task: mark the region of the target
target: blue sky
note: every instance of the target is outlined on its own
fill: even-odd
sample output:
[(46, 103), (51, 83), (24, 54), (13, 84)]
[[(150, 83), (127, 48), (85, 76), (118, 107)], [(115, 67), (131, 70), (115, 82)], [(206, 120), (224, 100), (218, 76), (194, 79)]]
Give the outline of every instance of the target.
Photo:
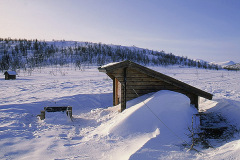
[(185, 56), (194, 59), (201, 59), (209, 61), (223, 61), (232, 60), (236, 62), (240, 62), (240, 0), (135, 0), (0, 0), (0, 37), (22, 38), (33, 39), (50, 40), (54, 39), (59, 40), (63, 39), (68, 40), (98, 42), (130, 46), (134, 46), (156, 50), (163, 50), (167, 52), (171, 52), (176, 55)]

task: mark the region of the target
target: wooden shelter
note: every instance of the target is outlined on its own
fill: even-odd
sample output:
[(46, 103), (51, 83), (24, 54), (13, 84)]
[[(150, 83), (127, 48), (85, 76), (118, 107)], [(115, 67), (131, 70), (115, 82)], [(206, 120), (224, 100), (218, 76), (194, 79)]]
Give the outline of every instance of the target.
[(4, 71), (5, 79), (5, 80), (16, 79), (16, 75), (17, 75), (16, 71), (6, 71), (5, 73)]
[(109, 64), (98, 68), (100, 72), (105, 72), (113, 81), (113, 105), (117, 105), (121, 103), (121, 112), (126, 108), (126, 102), (133, 99), (148, 93), (155, 92), (161, 90), (169, 90), (181, 93), (185, 95), (190, 98), (190, 103), (194, 105), (198, 110), (198, 102), (199, 96), (211, 100), (213, 95), (204, 91), (173, 78), (148, 68), (127, 60), (121, 62)]

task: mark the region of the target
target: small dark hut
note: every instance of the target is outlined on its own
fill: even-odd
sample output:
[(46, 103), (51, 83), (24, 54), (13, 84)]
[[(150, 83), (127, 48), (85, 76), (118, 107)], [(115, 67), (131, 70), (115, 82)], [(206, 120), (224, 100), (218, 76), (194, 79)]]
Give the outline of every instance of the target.
[(126, 102), (133, 99), (148, 93), (155, 92), (161, 90), (169, 90), (181, 93), (185, 95), (190, 98), (190, 103), (194, 105), (198, 110), (198, 102), (199, 96), (211, 100), (213, 95), (204, 91), (173, 78), (140, 65), (133, 62), (127, 60), (127, 61), (120, 62), (107, 65), (98, 68), (100, 72), (105, 72), (113, 81), (113, 105), (117, 105), (121, 103), (121, 112), (126, 108)]
[(5, 79), (5, 80), (16, 79), (16, 77), (17, 73), (14, 71), (6, 71), (5, 73), (4, 71)]

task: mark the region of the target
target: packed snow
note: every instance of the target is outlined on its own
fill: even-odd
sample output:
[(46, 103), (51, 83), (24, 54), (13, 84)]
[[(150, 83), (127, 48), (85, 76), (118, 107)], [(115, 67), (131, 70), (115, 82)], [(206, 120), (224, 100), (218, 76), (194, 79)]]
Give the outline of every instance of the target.
[[(111, 159), (130, 159), (134, 160), (145, 159), (240, 159), (240, 141), (237, 133), (229, 140), (213, 143), (214, 148), (205, 149), (197, 148), (200, 152), (190, 151), (188, 144), (192, 142), (187, 135), (189, 134), (188, 127), (190, 127), (192, 122), (192, 116), (198, 112), (190, 103), (189, 98), (184, 95), (170, 91), (161, 91), (145, 95), (132, 100), (127, 103), (127, 108), (123, 113), (119, 113), (120, 106), (112, 106), (112, 80), (105, 74), (98, 71), (97, 66), (91, 66), (87, 67), (82, 70), (76, 70), (70, 67), (55, 67), (57, 66), (25, 71), (18, 71), (17, 80), (4, 80), (4, 77), (0, 78), (1, 87), (0, 92), (0, 159), (96, 159), (102, 159), (106, 160)], [(187, 68), (181, 68), (175, 66), (171, 67), (149, 67), (155, 70), (168, 75), (196, 87), (213, 94), (214, 96), (212, 101), (200, 98), (200, 111), (218, 113), (225, 117), (230, 123), (240, 129), (240, 89), (239, 85), (240, 79), (239, 72), (219, 70), (221, 71)], [(47, 106), (73, 106), (73, 118), (71, 119), (67, 116), (65, 112), (46, 112), (46, 119), (41, 121), (37, 115)], [(198, 119), (195, 119), (197, 125)]]

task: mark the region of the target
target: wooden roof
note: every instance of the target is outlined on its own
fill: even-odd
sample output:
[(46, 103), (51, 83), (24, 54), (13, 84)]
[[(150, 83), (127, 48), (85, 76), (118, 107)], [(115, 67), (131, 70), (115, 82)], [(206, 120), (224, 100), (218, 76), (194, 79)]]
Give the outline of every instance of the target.
[(120, 62), (109, 64), (98, 68), (100, 72), (104, 72), (108, 74), (111, 78), (115, 78), (111, 76), (111, 72), (113, 72), (118, 69), (125, 68), (131, 68), (136, 70), (142, 73), (147, 75), (165, 82), (172, 85), (180, 88), (194, 94), (207, 99), (211, 100), (213, 96), (213, 95), (209, 93), (192, 86), (183, 82), (166, 75), (153, 70), (143, 66), (135, 63), (128, 60)]

